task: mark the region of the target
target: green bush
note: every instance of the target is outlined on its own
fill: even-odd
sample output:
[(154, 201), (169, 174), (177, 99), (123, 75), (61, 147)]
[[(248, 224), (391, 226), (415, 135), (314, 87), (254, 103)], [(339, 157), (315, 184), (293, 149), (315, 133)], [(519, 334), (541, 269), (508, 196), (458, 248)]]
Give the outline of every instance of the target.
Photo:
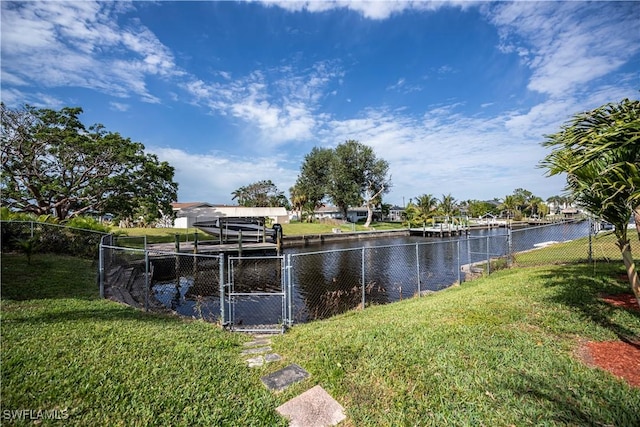
[(3, 220), (1, 228), (2, 251), (24, 251), (24, 242), (29, 241), (33, 244), (32, 253), (51, 253), (72, 255), (87, 258), (95, 258), (98, 253), (98, 249), (102, 236), (108, 233), (108, 228), (92, 218), (84, 217), (78, 217), (69, 221), (63, 226), (57, 225), (54, 217), (46, 216), (37, 218), (28, 214), (7, 212), (4, 208), (1, 214), (3, 218), (10, 218), (10, 220)]
[(109, 227), (101, 223), (94, 218), (90, 217), (74, 217), (66, 222), (65, 225), (72, 228), (95, 231), (103, 233), (109, 233)]

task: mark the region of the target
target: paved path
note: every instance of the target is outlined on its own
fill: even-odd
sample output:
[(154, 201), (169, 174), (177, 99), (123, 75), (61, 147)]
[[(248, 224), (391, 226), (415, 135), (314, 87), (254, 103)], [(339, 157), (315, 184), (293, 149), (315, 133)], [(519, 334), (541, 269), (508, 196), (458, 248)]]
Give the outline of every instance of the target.
[[(275, 409), (283, 416), (289, 418), (291, 427), (318, 427), (335, 426), (345, 419), (344, 408), (336, 401), (320, 386), (317, 385)], [(272, 352), (270, 335), (254, 335), (253, 340), (244, 344), (245, 348), (241, 353), (249, 367), (260, 367), (269, 363), (282, 360), (281, 356)], [(292, 364), (262, 377), (261, 381), (271, 390), (276, 393), (285, 389), (294, 384), (309, 378), (310, 374), (297, 364)]]

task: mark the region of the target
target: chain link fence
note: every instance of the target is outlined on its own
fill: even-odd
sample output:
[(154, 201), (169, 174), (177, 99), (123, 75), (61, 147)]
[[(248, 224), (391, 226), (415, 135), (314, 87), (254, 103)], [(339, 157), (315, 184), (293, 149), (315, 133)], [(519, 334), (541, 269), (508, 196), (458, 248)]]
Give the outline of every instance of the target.
[(85, 258), (96, 259), (101, 238), (107, 233), (90, 230), (69, 227), (52, 223), (32, 221), (9, 221), (1, 220), (0, 225), (1, 234), (0, 239), (3, 252), (8, 251), (39, 253), (53, 253), (76, 256)]
[[(1, 221), (2, 251), (22, 251), (27, 241), (34, 253), (47, 252), (94, 258), (99, 251), (101, 295), (145, 310), (175, 312), (181, 315), (220, 323), (236, 330), (280, 330), (285, 326), (329, 317), (349, 310), (421, 296), (503, 268), (549, 264), (594, 263), (594, 269), (606, 262), (623, 263), (612, 228), (599, 220), (590, 219), (546, 225), (522, 227), (474, 229), (469, 235), (443, 239), (406, 238), (413, 243), (375, 246), (375, 241), (368, 242), (369, 246), (334, 250), (312, 251), (291, 249), (283, 256), (245, 257), (222, 254), (211, 255), (151, 249), (145, 237), (120, 236), (32, 221)], [(636, 259), (640, 250), (634, 229), (629, 229), (629, 236)]]
[(289, 317), (294, 324), (329, 317), (350, 310), (424, 295), (479, 276), (487, 275), (504, 268), (550, 264), (585, 263), (620, 262), (622, 258), (611, 229), (599, 221), (589, 220), (577, 220), (547, 225), (537, 225), (520, 228), (491, 228), (475, 231), (470, 235), (444, 240), (402, 245), (367, 247), (293, 254), (288, 257), (289, 279), (291, 289), (290, 302), (293, 314)]
[[(219, 321), (221, 312), (220, 293), (220, 286), (224, 270), (221, 265), (219, 256), (161, 251), (136, 247), (145, 238), (127, 239), (110, 235), (104, 237), (100, 246), (100, 293), (103, 297), (113, 299), (138, 308), (155, 311), (174, 311), (182, 315), (212, 321)], [(135, 247), (116, 246), (115, 244), (129, 244)]]
[(480, 269), (488, 262), (508, 257), (508, 235), (496, 235), (484, 237), (471, 237), (440, 241), (398, 245), (366, 247), (350, 249), (293, 254), (288, 257), (289, 261), (293, 314), (291, 318), (294, 323), (326, 318), (356, 308), (362, 308), (374, 304), (384, 304), (431, 293), (463, 281), (466, 275), (471, 273), (474, 266)]

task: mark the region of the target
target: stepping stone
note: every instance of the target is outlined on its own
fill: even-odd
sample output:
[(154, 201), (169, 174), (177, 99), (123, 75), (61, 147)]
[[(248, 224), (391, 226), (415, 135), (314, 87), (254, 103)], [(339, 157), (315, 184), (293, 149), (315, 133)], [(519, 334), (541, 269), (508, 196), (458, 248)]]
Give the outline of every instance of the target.
[(269, 339), (258, 339), (260, 340), (256, 340), (243, 343), (244, 347), (249, 347), (266, 346), (272, 343), (271, 342)]
[(260, 356), (252, 358), (246, 360), (247, 363), (250, 368), (256, 367), (260, 367), (264, 365), (265, 361), (264, 357)]
[(309, 390), (283, 404), (276, 409), (278, 413), (290, 419), (289, 427), (317, 427), (332, 426), (336, 425), (345, 419), (344, 408), (327, 393), (321, 386), (317, 385)]
[(242, 351), (241, 354), (242, 355), (260, 354), (269, 352), (272, 350), (270, 346), (265, 346), (267, 347), (259, 347), (247, 349)]
[(260, 356), (252, 358), (246, 360), (248, 364), (248, 367), (262, 367), (265, 363), (269, 363), (281, 360), (281, 358), (278, 354), (272, 353), (264, 356)]
[(265, 361), (268, 363), (274, 362), (282, 360), (281, 356), (275, 353), (271, 353), (264, 356)]
[(281, 391), (293, 384), (307, 378), (310, 374), (297, 364), (292, 364), (280, 370), (268, 375), (261, 377), (261, 381), (271, 390), (277, 391)]
[(257, 335), (252, 335), (253, 339), (256, 340), (261, 340), (265, 339), (269, 340), (275, 335), (273, 334), (255, 334)]

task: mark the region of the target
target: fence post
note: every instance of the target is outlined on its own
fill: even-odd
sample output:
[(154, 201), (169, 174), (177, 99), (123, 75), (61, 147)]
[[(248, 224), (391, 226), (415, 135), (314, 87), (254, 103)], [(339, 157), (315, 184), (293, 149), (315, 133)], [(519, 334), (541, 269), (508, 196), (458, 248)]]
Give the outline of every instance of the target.
[(469, 272), (471, 272), (472, 266), (472, 265), (471, 246), (470, 242), (471, 240), (469, 234), (468, 234), (466, 239), (467, 255), (467, 260)]
[(365, 294), (365, 247), (362, 248), (361, 263), (361, 274), (362, 296), (362, 308), (364, 311), (366, 299)]
[(513, 263), (513, 259), (514, 255), (513, 256), (512, 230), (511, 228), (507, 228), (507, 238), (508, 244), (507, 242), (508, 248), (507, 247), (508, 256), (507, 260), (508, 264), (508, 266), (510, 269)]
[(101, 240), (99, 248), (99, 289), (100, 297), (103, 298), (105, 297), (104, 292), (104, 249), (102, 239)]
[(593, 241), (590, 239), (593, 234), (594, 229), (593, 224), (591, 221), (591, 217), (589, 217), (589, 263), (590, 265), (593, 261)]
[(148, 252), (146, 249), (146, 243), (145, 245), (145, 298), (145, 311), (148, 311), (149, 307), (149, 291), (150, 285), (149, 276), (149, 257)]
[(486, 252), (487, 250), (487, 274), (488, 276), (491, 272), (490, 263), (490, 252), (489, 248), (490, 242), (489, 238), (490, 239), (489, 235), (487, 235)]
[(30, 221), (30, 237), (33, 238), (34, 236), (34, 222), (32, 221)]
[(288, 254), (287, 257), (287, 276), (286, 274), (287, 280), (288, 296), (287, 301), (288, 309), (287, 307), (288, 313), (288, 325), (290, 328), (293, 324), (292, 309), (293, 302), (292, 289), (292, 279), (291, 272), (292, 268), (291, 261), (291, 254)]
[(225, 318), (225, 311), (224, 306), (225, 302), (224, 285), (225, 287), (224, 272), (224, 255), (220, 253), (219, 258), (219, 284), (220, 304), (220, 308), (221, 326), (225, 326), (226, 323)]
[(461, 268), (460, 249), (460, 240), (458, 240), (456, 241), (457, 251), (457, 269), (458, 283), (460, 286), (461, 282)]
[(420, 298), (421, 294), (421, 288), (420, 271), (419, 250), (419, 245), (420, 244), (416, 243), (416, 248), (415, 252), (416, 256), (416, 265), (417, 281), (417, 285), (418, 295)]

